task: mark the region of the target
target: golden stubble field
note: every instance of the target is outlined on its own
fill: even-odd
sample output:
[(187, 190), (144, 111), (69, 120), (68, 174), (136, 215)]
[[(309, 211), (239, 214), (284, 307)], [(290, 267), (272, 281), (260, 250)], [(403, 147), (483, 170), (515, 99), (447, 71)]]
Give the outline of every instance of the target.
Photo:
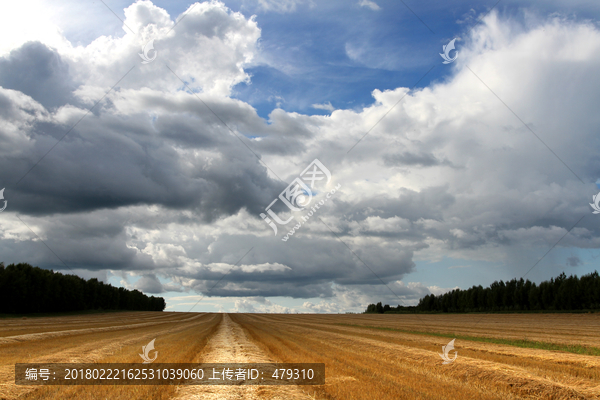
[[(600, 314), (388, 315), (334, 315), (228, 314), (132, 312), (124, 313), (19, 319), (0, 319), (0, 398), (7, 399), (374, 399), (600, 399), (600, 357), (556, 350), (546, 350), (483, 342), (473, 338), (489, 338), (538, 342), (560, 346), (580, 346), (584, 348), (600, 348)], [(317, 362), (326, 364), (326, 384), (322, 386), (118, 386), (114, 385), (34, 387), (14, 385), (14, 364), (20, 362), (121, 362), (141, 363), (140, 348), (154, 338), (159, 352), (158, 362)], [(438, 354), (451, 338), (440, 335), (455, 335), (458, 359), (444, 366)]]

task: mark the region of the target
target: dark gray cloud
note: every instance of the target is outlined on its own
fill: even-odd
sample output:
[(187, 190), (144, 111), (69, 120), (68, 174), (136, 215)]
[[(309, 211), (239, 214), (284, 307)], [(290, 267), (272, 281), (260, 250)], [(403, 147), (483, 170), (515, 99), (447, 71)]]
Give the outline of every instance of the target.
[(566, 265), (572, 267), (576, 267), (583, 264), (580, 258), (576, 256), (570, 256), (572, 257), (568, 257), (566, 261)]
[(450, 191), (448, 186), (425, 187), (421, 191), (417, 191), (406, 188), (399, 188), (399, 193), (398, 197), (380, 196), (351, 204), (346, 203), (340, 206), (341, 210), (346, 217), (351, 220), (360, 221), (372, 216), (378, 216), (382, 218), (400, 217), (412, 221), (416, 221), (420, 219), (442, 220), (445, 211), (449, 208), (456, 202), (456, 198)]
[(180, 286), (171, 284), (162, 284), (155, 274), (145, 274), (133, 285), (135, 289), (137, 289), (145, 293), (159, 294), (166, 292), (182, 292), (183, 290)]
[(55, 215), (39, 219), (30, 216), (20, 215), (21, 220), (11, 215), (3, 221), (10, 226), (18, 227), (29, 240), (23, 241), (4, 236), (0, 243), (0, 247), (8, 262), (19, 262), (19, 259), (44, 268), (59, 270), (81, 270), (86, 269), (91, 271), (116, 270), (148, 271), (159, 267), (150, 255), (142, 253), (126, 246), (127, 237), (123, 224), (128, 222), (126, 213), (114, 214), (104, 211), (87, 214)]
[(426, 167), (442, 165), (448, 166), (452, 166), (453, 164), (447, 160), (440, 160), (432, 154), (407, 152), (401, 152), (403, 153), (389, 154), (384, 155), (384, 164), (387, 166), (417, 166)]
[[(192, 280), (187, 286), (198, 292), (206, 293), (212, 296), (263, 296), (287, 296), (295, 298), (332, 297), (332, 283), (343, 285), (374, 285), (381, 284), (380, 277), (385, 283), (397, 280), (414, 269), (413, 254), (411, 250), (399, 250), (393, 247), (366, 249), (357, 248), (356, 253), (368, 266), (352, 255), (343, 244), (330, 234), (320, 236), (319, 240), (304, 236), (295, 237), (289, 244), (276, 239), (270, 240), (248, 239), (247, 237), (225, 236), (211, 246), (211, 253), (201, 258), (205, 267), (191, 269), (187, 268), (178, 268), (167, 271), (168, 275)], [(257, 265), (268, 263), (275, 263), (286, 266), (286, 270), (268, 270), (257, 272), (244, 272), (238, 267), (215, 270), (207, 264), (215, 262), (228, 262), (233, 266), (249, 248), (254, 248), (243, 260), (240, 264)], [(245, 251), (237, 250), (232, 255), (232, 248), (238, 248), (248, 245)], [(351, 245), (352, 241), (345, 239)]]
[(145, 293), (151, 293), (156, 294), (164, 292), (163, 286), (156, 276), (152, 274), (147, 275), (143, 275), (136, 283), (135, 288)]
[[(33, 122), (29, 134), (32, 140), (18, 153), (5, 150), (0, 165), (2, 182), (15, 182), (22, 176), (27, 175), (18, 186), (7, 185), (6, 195), (11, 197), (12, 210), (34, 215), (45, 215), (53, 213), (70, 213), (143, 204), (164, 206), (168, 208), (193, 210), (209, 222), (223, 215), (230, 215), (244, 208), (256, 214), (286, 185), (268, 177), (266, 167), (224, 127), (204, 126), (192, 115), (158, 115), (159, 123), (153, 124), (148, 116), (135, 114), (124, 120), (117, 118), (105, 111), (98, 117), (89, 115), (57, 145), (39, 164), (35, 165), (68, 129), (68, 124), (61, 125), (48, 121)], [(18, 118), (18, 113), (26, 112), (25, 105), (12, 103), (10, 118)], [(9, 141), (10, 133), (0, 125), (0, 140)], [(7, 95), (0, 90), (0, 100), (9, 101)], [(205, 157), (197, 156), (192, 149), (204, 151)]]
[(55, 50), (51, 49), (39, 42), (29, 42), (12, 51), (7, 57), (0, 58), (0, 86), (9, 89), (17, 90), (33, 98), (47, 108), (55, 108), (69, 103), (73, 104), (73, 97), (72, 93), (77, 87), (69, 73), (69, 67)]

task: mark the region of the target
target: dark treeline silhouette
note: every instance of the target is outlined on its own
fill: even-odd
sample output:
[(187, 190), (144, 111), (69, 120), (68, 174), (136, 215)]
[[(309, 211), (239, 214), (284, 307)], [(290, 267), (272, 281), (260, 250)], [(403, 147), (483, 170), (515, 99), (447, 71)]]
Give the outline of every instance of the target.
[(392, 307), (388, 305), (384, 305), (380, 302), (376, 304), (370, 304), (365, 312), (366, 313), (413, 313), (417, 311), (417, 306), (403, 306), (399, 305), (396, 307)]
[(416, 307), (403, 307), (398, 305), (398, 309), (386, 305), (370, 304), (365, 313), (407, 312), (477, 312), (528, 311), (560, 311), (595, 310), (600, 308), (600, 275), (596, 271), (580, 278), (572, 275), (568, 277), (563, 273), (556, 277), (537, 285), (528, 280), (514, 279), (506, 282), (496, 281), (486, 288), (479, 285), (466, 290), (456, 289), (438, 296), (431, 294), (421, 299)]
[(164, 298), (160, 297), (148, 296), (137, 290), (129, 290), (102, 283), (95, 278), (87, 280), (74, 275), (66, 275), (32, 266), (26, 263), (13, 264), (6, 266), (0, 262), (0, 313), (38, 313), (63, 312), (104, 309), (109, 310), (163, 311), (166, 305)]

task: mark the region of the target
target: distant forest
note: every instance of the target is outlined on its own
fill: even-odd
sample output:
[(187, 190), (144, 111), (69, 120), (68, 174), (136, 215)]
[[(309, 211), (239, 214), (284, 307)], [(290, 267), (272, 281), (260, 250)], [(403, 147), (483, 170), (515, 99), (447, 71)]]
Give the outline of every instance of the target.
[(596, 271), (580, 278), (572, 275), (568, 277), (563, 273), (556, 277), (537, 285), (528, 280), (516, 279), (507, 282), (496, 281), (486, 288), (479, 285), (466, 290), (456, 289), (441, 295), (428, 295), (421, 299), (417, 306), (404, 306), (392, 307), (388, 305), (382, 306), (381, 302), (377, 304), (370, 304), (364, 313), (449, 312), (494, 312), (527, 311), (558, 311), (595, 310), (600, 309), (600, 275)]
[(12, 264), (5, 267), (4, 263), (0, 263), (0, 313), (39, 313), (62, 312), (89, 310), (118, 310), (163, 311), (166, 305), (164, 298), (160, 297), (148, 296), (137, 290), (129, 290), (102, 283), (95, 278), (87, 280), (74, 275), (66, 275), (32, 266), (26, 263)]

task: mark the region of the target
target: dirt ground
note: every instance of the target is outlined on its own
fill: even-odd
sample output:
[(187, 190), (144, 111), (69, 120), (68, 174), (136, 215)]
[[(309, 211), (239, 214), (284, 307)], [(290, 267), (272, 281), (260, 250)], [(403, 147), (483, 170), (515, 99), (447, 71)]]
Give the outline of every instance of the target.
[[(225, 314), (218, 330), (208, 343), (205, 354), (202, 358), (202, 362), (207, 363), (270, 363), (275, 361), (267, 356), (262, 350), (249, 340), (239, 324), (233, 322), (229, 316)], [(230, 386), (202, 385), (204, 386), (182, 386), (178, 392), (177, 400), (187, 399), (220, 400), (252, 400), (256, 399), (291, 400), (312, 399), (298, 387), (282, 386), (246, 386), (242, 385)]]

